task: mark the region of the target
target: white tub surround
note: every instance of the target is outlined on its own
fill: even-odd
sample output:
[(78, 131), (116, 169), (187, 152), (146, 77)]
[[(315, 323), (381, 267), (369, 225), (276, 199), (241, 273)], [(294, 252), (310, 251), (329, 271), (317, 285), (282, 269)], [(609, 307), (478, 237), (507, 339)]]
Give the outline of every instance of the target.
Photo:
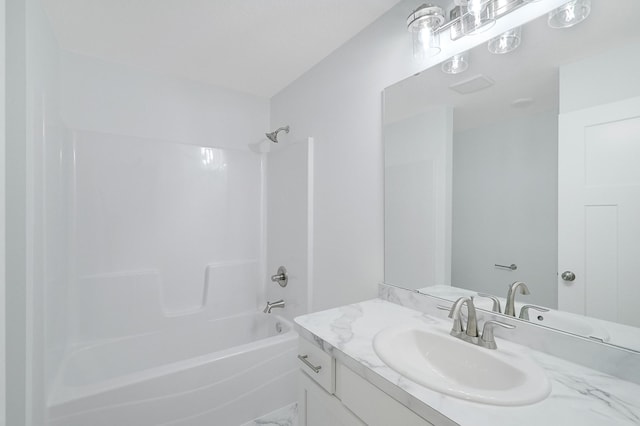
[(415, 383), (397, 373), (382, 362), (374, 351), (372, 343), (374, 336), (380, 331), (389, 327), (413, 324), (425, 327), (451, 327), (451, 320), (446, 319), (446, 312), (429, 315), (380, 299), (375, 299), (296, 318), (298, 333), (304, 338), (335, 358), (336, 362), (342, 364), (423, 418), (436, 425), (471, 425), (475, 426), (508, 424), (533, 425), (545, 424), (616, 425), (637, 425), (640, 421), (640, 386), (532, 349), (502, 339), (498, 340), (498, 350), (507, 349), (529, 357), (545, 369), (552, 384), (551, 395), (537, 404), (517, 407), (503, 407), (473, 403), (436, 392)]

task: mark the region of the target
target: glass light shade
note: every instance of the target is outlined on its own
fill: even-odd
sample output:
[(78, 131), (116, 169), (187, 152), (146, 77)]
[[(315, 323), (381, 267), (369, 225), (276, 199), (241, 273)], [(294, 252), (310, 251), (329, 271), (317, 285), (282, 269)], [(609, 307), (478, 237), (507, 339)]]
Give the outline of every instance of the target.
[(418, 60), (423, 60), (429, 57), (433, 57), (441, 52), (440, 43), (440, 37), (438, 32), (423, 27), (421, 30), (412, 32), (413, 42), (413, 50), (414, 58)]
[(458, 74), (463, 72), (467, 70), (469, 65), (468, 56), (468, 52), (464, 52), (464, 53), (453, 56), (447, 60), (442, 64), (442, 71), (448, 74)]
[(418, 60), (437, 55), (440, 51), (440, 37), (437, 30), (444, 22), (444, 11), (441, 7), (428, 4), (423, 4), (412, 12), (407, 19), (407, 28), (412, 33), (414, 58)]
[(486, 7), (492, 0), (467, 0), (467, 4), (466, 5), (468, 13), (476, 15), (482, 14), (484, 11)]
[(589, 16), (591, 8), (591, 0), (573, 0), (550, 12), (548, 16), (548, 25), (552, 28), (568, 28), (578, 24)]
[(512, 29), (503, 33), (498, 36), (491, 39), (488, 43), (488, 49), (490, 53), (497, 54), (505, 54), (510, 52), (518, 48), (521, 42), (522, 28), (520, 27), (516, 27)]
[(483, 9), (482, 13), (476, 14), (469, 11), (465, 11), (461, 18), (462, 33), (465, 35), (473, 35), (481, 33), (491, 28), (495, 23), (494, 9), (492, 5)]

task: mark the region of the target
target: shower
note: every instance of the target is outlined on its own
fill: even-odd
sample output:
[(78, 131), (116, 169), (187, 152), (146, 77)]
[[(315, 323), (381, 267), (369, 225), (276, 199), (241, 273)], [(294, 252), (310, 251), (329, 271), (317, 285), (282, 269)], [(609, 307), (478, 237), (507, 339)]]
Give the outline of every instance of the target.
[(268, 139), (275, 143), (279, 143), (277, 138), (280, 131), (285, 131), (285, 133), (289, 133), (290, 129), (290, 125), (286, 125), (288, 126), (281, 127), (274, 131), (269, 133), (265, 133)]

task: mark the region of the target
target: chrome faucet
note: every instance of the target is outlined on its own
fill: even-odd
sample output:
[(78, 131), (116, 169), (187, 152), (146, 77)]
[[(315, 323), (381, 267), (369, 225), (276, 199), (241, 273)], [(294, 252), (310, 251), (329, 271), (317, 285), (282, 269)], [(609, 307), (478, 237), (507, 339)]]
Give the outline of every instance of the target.
[[(473, 341), (473, 339), (478, 337), (477, 328), (477, 317), (475, 307), (473, 302), (473, 298), (467, 297), (460, 297), (452, 306), (448, 316), (454, 320), (454, 324), (450, 333), (452, 336), (460, 338), (467, 341)], [(466, 330), (462, 324), (462, 314), (461, 309), (464, 304), (467, 304), (468, 316)]]
[(525, 295), (531, 294), (526, 284), (520, 281), (516, 281), (509, 286), (506, 304), (504, 314), (506, 315), (516, 317), (515, 308), (515, 299), (516, 291), (520, 290), (520, 294)]
[(271, 313), (272, 309), (277, 308), (284, 308), (285, 304), (284, 300), (280, 299), (280, 300), (273, 302), (267, 302), (266, 306), (263, 312), (268, 314)]
[[(490, 349), (497, 349), (493, 331), (494, 327), (498, 326), (509, 329), (515, 328), (515, 326), (501, 322), (493, 320), (485, 322), (483, 328), (481, 337), (477, 333), (477, 315), (473, 301), (473, 297), (461, 297), (454, 302), (449, 312), (449, 317), (454, 320), (452, 328), (450, 332), (451, 335), (460, 339), (479, 346)], [(467, 304), (468, 315), (466, 331), (462, 324), (462, 314), (461, 309), (464, 304)], [(438, 306), (439, 309), (448, 310), (450, 309), (443, 306)]]

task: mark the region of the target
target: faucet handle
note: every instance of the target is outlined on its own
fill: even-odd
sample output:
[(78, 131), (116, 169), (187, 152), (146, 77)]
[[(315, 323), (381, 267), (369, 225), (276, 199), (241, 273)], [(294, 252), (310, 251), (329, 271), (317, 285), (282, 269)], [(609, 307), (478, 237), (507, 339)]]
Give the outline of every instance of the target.
[(502, 313), (501, 308), (500, 301), (496, 296), (485, 293), (477, 293), (477, 296), (491, 299), (493, 303), (492, 307), (492, 311), (498, 313)]
[(497, 349), (497, 347), (494, 336), (494, 327), (499, 326), (508, 329), (514, 329), (515, 326), (498, 321), (492, 320), (484, 323), (481, 339), (480, 337), (479, 341), (479, 345), (485, 347), (489, 349)]
[(521, 319), (528, 320), (529, 320), (529, 309), (532, 309), (541, 312), (549, 312), (549, 309), (535, 305), (525, 305), (521, 307), (519, 318)]
[(453, 303), (451, 307), (449, 307), (442, 305), (436, 305), (439, 310), (449, 311), (448, 317), (454, 319), (453, 326), (452, 324), (451, 334), (457, 336), (461, 334), (465, 331), (462, 322), (460, 315), (459, 309), (459, 305), (460, 299)]

